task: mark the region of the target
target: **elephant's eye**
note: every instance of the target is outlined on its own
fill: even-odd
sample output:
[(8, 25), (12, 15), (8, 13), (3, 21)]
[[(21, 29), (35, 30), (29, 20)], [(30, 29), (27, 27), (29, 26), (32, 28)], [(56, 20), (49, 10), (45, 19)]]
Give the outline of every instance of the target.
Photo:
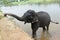
[(28, 16), (27, 19), (31, 20), (32, 18), (32, 16)]
[(28, 16), (32, 19), (34, 17), (30, 16)]
[(31, 15), (30, 18), (33, 18)]

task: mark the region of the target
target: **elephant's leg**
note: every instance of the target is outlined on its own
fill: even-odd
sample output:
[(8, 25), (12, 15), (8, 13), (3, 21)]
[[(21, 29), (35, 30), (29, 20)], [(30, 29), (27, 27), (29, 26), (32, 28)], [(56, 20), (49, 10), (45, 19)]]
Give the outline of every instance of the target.
[(47, 32), (49, 29), (49, 25), (47, 25)]
[(44, 25), (43, 27), (43, 31), (47, 30), (46, 29)]
[(32, 37), (35, 38), (36, 36), (36, 32), (38, 28), (37, 24), (33, 23), (32, 24), (31, 26), (32, 30)]
[(47, 28), (47, 32), (49, 29), (49, 24), (51, 23), (48, 23)]
[(36, 37), (36, 33), (37, 29), (33, 30), (35, 29), (32, 29), (32, 36), (33, 38)]

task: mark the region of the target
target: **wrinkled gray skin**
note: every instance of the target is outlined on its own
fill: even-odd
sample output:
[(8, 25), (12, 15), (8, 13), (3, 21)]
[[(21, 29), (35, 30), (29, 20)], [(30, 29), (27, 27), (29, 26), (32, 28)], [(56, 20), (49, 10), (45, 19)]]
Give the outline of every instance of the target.
[(27, 11), (26, 11), (22, 17), (18, 17), (18, 16), (13, 14), (9, 14), (5, 13), (4, 16), (5, 16), (9, 15), (14, 17), (18, 20), (20, 21), (24, 21), (25, 23), (23, 24), (30, 23), (31, 23), (32, 33), (32, 37), (35, 37), (36, 36), (36, 32), (39, 27), (42, 27), (44, 32), (46, 29), (48, 31), (49, 30), (49, 26), (50, 22), (52, 22), (58, 24), (58, 22), (55, 22), (51, 21), (51, 19), (48, 13), (43, 11), (37, 12), (36, 12), (33, 10), (29, 10)]

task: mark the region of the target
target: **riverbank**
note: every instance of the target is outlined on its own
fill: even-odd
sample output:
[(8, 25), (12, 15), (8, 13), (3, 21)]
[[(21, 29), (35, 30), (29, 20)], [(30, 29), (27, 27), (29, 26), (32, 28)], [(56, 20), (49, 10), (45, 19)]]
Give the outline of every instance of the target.
[(0, 5), (10, 6), (15, 5), (20, 5), (25, 4), (23, 5), (28, 4), (47, 4), (58, 3), (60, 4), (60, 0), (12, 0), (14, 1), (10, 0), (9, 1), (7, 0), (3, 1), (5, 0), (1, 0)]
[(12, 2), (12, 4), (47, 4), (56, 3), (60, 3), (60, 1), (58, 0), (24, 0), (22, 1), (16, 2)]
[(10, 20), (9, 19), (4, 17), (5, 18), (0, 19), (0, 40), (33, 40), (30, 36), (19, 27)]

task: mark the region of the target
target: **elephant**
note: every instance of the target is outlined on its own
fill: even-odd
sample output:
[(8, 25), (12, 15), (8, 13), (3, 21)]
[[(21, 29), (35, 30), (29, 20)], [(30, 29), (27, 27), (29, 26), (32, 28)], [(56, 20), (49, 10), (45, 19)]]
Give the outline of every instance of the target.
[(58, 22), (54, 22), (52, 21), (50, 16), (47, 12), (43, 11), (35, 12), (34, 10), (30, 9), (26, 11), (22, 17), (20, 17), (14, 14), (10, 14), (6, 13), (3, 15), (6, 16), (8, 15), (13, 17), (20, 21), (23, 21), (25, 23), (23, 24), (30, 23), (31, 23), (32, 35), (32, 37), (35, 37), (36, 36), (36, 32), (40, 26), (41, 27), (42, 27), (44, 32), (46, 29), (48, 31), (49, 30), (49, 26), (50, 22), (57, 24), (58, 24)]

